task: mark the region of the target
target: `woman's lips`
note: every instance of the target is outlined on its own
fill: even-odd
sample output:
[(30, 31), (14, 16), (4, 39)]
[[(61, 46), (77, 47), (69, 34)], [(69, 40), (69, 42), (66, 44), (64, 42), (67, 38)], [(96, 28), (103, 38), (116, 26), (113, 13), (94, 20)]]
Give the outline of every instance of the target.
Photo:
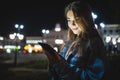
[(72, 30), (77, 30), (79, 28), (72, 28)]

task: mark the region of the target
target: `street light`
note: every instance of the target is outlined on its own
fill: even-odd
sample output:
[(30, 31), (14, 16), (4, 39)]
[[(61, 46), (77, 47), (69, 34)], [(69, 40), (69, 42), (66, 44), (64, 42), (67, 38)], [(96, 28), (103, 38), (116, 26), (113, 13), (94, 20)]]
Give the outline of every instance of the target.
[(45, 34), (49, 34), (51, 32), (49, 30), (43, 29), (42, 28), (42, 33)]
[[(10, 39), (15, 41), (16, 49), (18, 46), (18, 41), (23, 40), (24, 39), (24, 35), (23, 35), (19, 33), (13, 33), (15, 34), (10, 34), (9, 37)], [(14, 66), (18, 65), (17, 64), (17, 49), (15, 50), (14, 59)]]
[(51, 30), (42, 29), (43, 38), (43, 42), (47, 43), (45, 42), (47, 42), (46, 37), (48, 33), (49, 35), (50, 31)]
[[(17, 33), (11, 34), (9, 36), (10, 39), (15, 41), (16, 49), (18, 45), (18, 41), (19, 42), (24, 39), (24, 35), (22, 34), (20, 34), (20, 29), (23, 29), (25, 27), (22, 25), (15, 24), (15, 28), (19, 29), (18, 30)], [(15, 50), (14, 59), (14, 66), (18, 65), (17, 64), (17, 49)]]
[(93, 12), (90, 14), (92, 14), (93, 20), (97, 19), (98, 16)]
[(18, 29), (18, 33), (20, 33), (20, 29), (23, 29), (24, 27), (24, 25), (21, 25), (15, 24), (15, 28), (17, 28)]
[(13, 33), (15, 34), (11, 34), (10, 33), (9, 38), (15, 40), (13, 39), (23, 40), (24, 39), (24, 35), (19, 33)]

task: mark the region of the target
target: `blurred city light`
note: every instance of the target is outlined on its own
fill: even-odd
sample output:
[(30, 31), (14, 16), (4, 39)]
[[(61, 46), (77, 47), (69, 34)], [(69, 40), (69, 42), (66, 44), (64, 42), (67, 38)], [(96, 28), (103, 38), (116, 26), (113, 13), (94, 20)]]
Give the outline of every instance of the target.
[(49, 34), (51, 32), (49, 30), (43, 29), (42, 28), (42, 33), (45, 34)]
[(106, 43), (110, 42), (111, 38), (110, 36), (106, 36)]
[(93, 12), (91, 13), (94, 20), (97, 19), (98, 16)]
[(20, 29), (23, 29), (24, 27), (24, 25), (21, 25), (15, 24), (15, 28), (17, 28), (18, 29), (18, 33), (20, 33)]
[(61, 39), (56, 39), (55, 42), (57, 44), (63, 44), (64, 41)]
[(55, 27), (55, 31), (58, 32), (62, 31), (61, 30), (61, 27), (59, 23), (57, 23)]
[(105, 25), (102, 21), (100, 24), (101, 28), (104, 28), (105, 26)]
[(5, 40), (3, 39), (5, 38), (0, 36), (0, 40)]
[(24, 39), (24, 35), (17, 33), (13, 33), (15, 34), (10, 34), (9, 37), (11, 39), (15, 39), (16, 37), (20, 40), (23, 40)]

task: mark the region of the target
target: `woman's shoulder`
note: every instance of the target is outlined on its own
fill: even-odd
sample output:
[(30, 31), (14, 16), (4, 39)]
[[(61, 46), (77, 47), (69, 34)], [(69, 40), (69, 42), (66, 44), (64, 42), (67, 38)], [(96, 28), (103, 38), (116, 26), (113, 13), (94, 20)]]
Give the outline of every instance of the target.
[(92, 36), (94, 37), (90, 37), (89, 40), (91, 42), (97, 43), (102, 42), (103, 42), (102, 38), (99, 36)]

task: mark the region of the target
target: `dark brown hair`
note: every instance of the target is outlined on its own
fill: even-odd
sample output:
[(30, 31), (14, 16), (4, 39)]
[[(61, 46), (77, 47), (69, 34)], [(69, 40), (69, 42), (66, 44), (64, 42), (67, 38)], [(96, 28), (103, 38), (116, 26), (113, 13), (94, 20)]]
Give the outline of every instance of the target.
[[(79, 42), (76, 42), (74, 46), (80, 45), (80, 52), (84, 53), (83, 50), (84, 52), (83, 48), (84, 49), (88, 41), (90, 42), (90, 46), (91, 50), (95, 50), (92, 48), (96, 48), (93, 46), (98, 46), (96, 47), (100, 50), (96, 51), (99, 52), (104, 47), (102, 39), (97, 30), (95, 27), (92, 15), (91, 16), (92, 10), (89, 4), (83, 1), (75, 1), (71, 3), (66, 6), (65, 11), (65, 16), (66, 16), (68, 11), (73, 11), (73, 13), (75, 17), (79, 17), (79, 20), (76, 20), (76, 21), (78, 25), (83, 25), (81, 26), (83, 27), (79, 26), (82, 30), (79, 36), (76, 36), (72, 31), (72, 30), (68, 28), (68, 40), (75, 40), (76, 38), (76, 37), (80, 40), (76, 40)], [(75, 48), (76, 47), (71, 47), (71, 49)], [(96, 42), (97, 40), (98, 42), (98, 43)], [(81, 44), (78, 44), (79, 43)]]

